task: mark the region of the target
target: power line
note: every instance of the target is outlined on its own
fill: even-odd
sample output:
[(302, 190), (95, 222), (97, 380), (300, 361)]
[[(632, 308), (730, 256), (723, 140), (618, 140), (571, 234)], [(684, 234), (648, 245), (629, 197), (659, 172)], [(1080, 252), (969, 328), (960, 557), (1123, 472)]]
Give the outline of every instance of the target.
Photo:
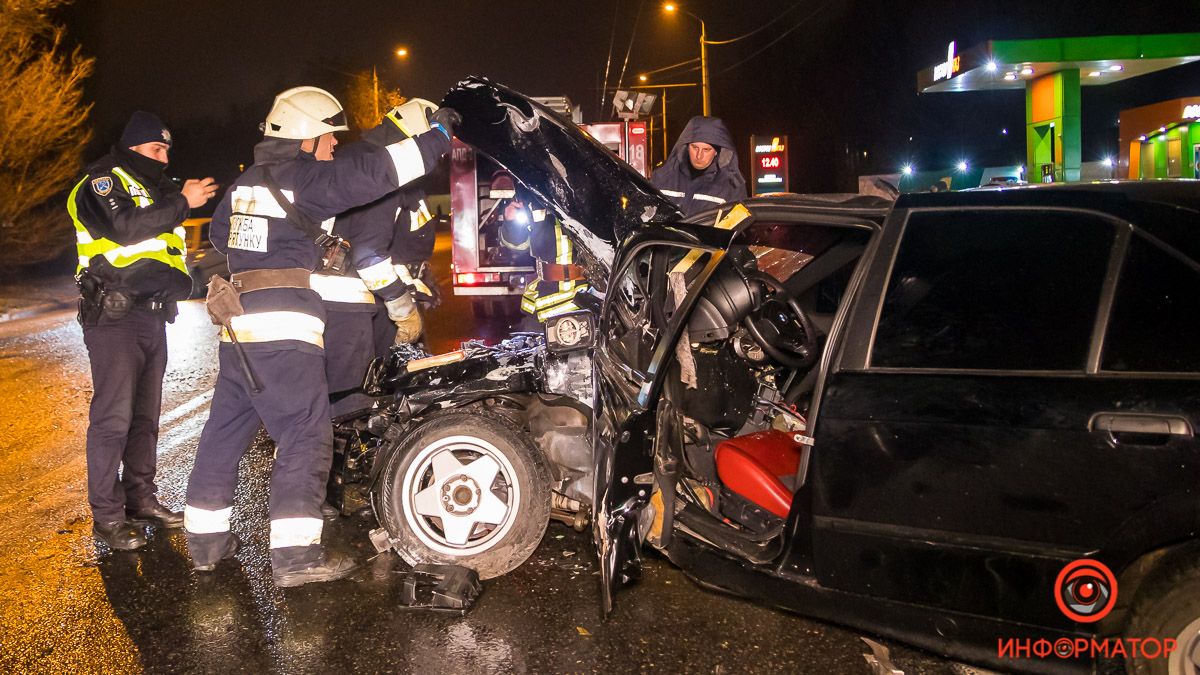
[(645, 0), (641, 0), (638, 5), (638, 9), (632, 29), (629, 42), (621, 72), (616, 85), (618, 89), (622, 86), (624, 77), (627, 67), (629, 58), (636, 35)]
[(612, 27), (610, 34), (610, 41), (602, 87), (600, 96), (599, 109), (600, 114), (603, 115), (605, 100), (605, 93), (607, 90), (607, 84), (610, 71), (612, 54), (619, 17), (620, 1), (614, 3), (614, 15)]
[(731, 39), (718, 41), (705, 41), (711, 45), (721, 45), (730, 44), (752, 36), (772, 25), (783, 18), (789, 13), (805, 4), (801, 2), (797, 2), (787, 9), (779, 13), (773, 18), (761, 26), (745, 34)]
[(821, 5), (813, 12), (801, 20), (796, 24), (756, 51), (744, 59), (716, 73), (718, 75), (726, 73), (744, 64), (757, 56), (802, 26), (825, 9), (827, 5)]

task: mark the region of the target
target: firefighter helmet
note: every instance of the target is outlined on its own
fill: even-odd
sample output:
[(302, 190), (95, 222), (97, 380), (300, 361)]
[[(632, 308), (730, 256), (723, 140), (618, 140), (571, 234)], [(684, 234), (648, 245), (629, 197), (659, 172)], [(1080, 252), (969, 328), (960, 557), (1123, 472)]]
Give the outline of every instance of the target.
[(430, 129), (429, 116), (438, 109), (437, 105), (427, 100), (419, 98), (412, 98), (389, 111), (385, 116), (393, 122), (404, 133), (410, 137), (426, 132)]
[(324, 90), (316, 87), (304, 86), (287, 90), (276, 96), (274, 103), (266, 118), (263, 129), (265, 136), (285, 139), (304, 140), (315, 138), (331, 132), (347, 130), (344, 111), (342, 106), (335, 96)]

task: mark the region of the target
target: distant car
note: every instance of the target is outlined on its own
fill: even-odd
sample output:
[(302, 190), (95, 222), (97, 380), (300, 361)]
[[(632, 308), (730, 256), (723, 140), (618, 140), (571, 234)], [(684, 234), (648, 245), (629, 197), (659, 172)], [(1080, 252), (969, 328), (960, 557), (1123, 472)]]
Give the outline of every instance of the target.
[(186, 233), (187, 254), (185, 262), (188, 272), (192, 279), (192, 290), (189, 298), (199, 298), (205, 295), (208, 281), (214, 274), (229, 278), (226, 256), (215, 249), (209, 241), (207, 235), (210, 218), (189, 218), (183, 223)]

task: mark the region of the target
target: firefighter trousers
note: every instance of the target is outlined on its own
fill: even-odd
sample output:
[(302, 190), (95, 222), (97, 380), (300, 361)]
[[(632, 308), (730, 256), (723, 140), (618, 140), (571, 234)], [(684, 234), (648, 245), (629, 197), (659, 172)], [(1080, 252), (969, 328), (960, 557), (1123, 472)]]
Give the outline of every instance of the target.
[(161, 312), (137, 308), (121, 319), (100, 318), (98, 324), (82, 328), (91, 366), (93, 389), (86, 443), (88, 478), (88, 499), (96, 522), (106, 522), (126, 519), (125, 508), (137, 509), (153, 501), (156, 493), (155, 476), (162, 387), (167, 358), (165, 319)]
[(346, 303), (325, 303), (326, 317), (324, 335), (325, 359), (325, 371), (332, 402), (332, 417), (370, 407), (371, 399), (361, 392), (356, 392), (361, 386), (375, 353), (372, 319), (375, 308), (374, 304), (343, 310), (337, 307)]
[(322, 521), (320, 506), (323, 500), (332, 457), (332, 430), (323, 354), (299, 349), (260, 350), (247, 344), (247, 355), (262, 392), (254, 395), (246, 382), (234, 348), (229, 342), (220, 344), (220, 368), (209, 417), (201, 435), (195, 463), (188, 483), (185, 525), (190, 554), (196, 566), (214, 563), (231, 548), (230, 520), (241, 459), (253, 441), (261, 424), (276, 443), (276, 454), (271, 473), (269, 502), (271, 563), (275, 572), (286, 572), (319, 564), (322, 553), (321, 542)]

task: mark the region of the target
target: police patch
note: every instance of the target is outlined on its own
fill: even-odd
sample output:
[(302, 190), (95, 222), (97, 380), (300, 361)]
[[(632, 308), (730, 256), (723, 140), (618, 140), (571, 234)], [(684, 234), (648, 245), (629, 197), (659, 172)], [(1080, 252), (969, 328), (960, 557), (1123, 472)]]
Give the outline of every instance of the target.
[(113, 179), (108, 176), (92, 179), (91, 184), (94, 192), (101, 196), (106, 196), (111, 192), (113, 185)]

